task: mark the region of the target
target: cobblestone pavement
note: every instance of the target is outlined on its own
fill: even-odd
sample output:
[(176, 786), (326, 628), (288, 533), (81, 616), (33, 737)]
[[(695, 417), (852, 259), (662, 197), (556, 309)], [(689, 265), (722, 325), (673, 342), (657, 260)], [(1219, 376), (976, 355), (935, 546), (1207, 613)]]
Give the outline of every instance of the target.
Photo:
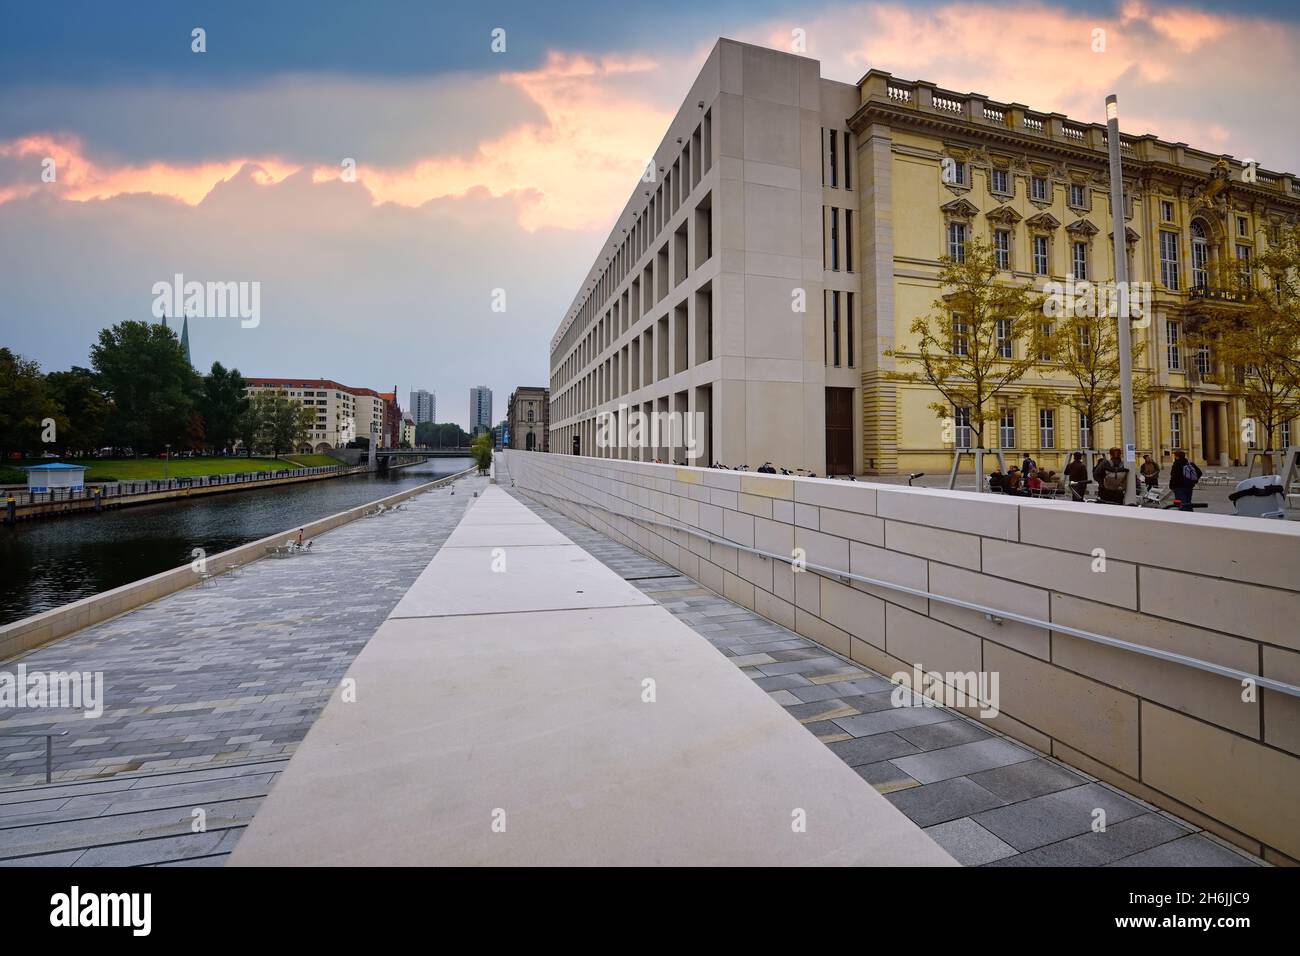
[(310, 553), (283, 560), (266, 559), (129, 612), (1, 665), (9, 673), (22, 663), (31, 671), (103, 672), (105, 705), (102, 717), (87, 720), (80, 712), (14, 709), (0, 712), (0, 789), (44, 781), (44, 740), (15, 736), (24, 732), (67, 731), (54, 745), (54, 782), (64, 782), (131, 772), (170, 771), (287, 756), (303, 738), (351, 662), (458, 523), (475, 490), (486, 486), (486, 479), (472, 478), (413, 497), (396, 513), (354, 521), (317, 538)]
[[(938, 707), (893, 707), (888, 679), (728, 600), (669, 567), (584, 526), (508, 487), (509, 492), (580, 546), (656, 600), (734, 662), (789, 713), (964, 865), (1065, 866), (1249, 866), (1263, 863), (1189, 823), (986, 728), (956, 712)], [(1097, 809), (1105, 810), (1106, 831), (1092, 831)]]

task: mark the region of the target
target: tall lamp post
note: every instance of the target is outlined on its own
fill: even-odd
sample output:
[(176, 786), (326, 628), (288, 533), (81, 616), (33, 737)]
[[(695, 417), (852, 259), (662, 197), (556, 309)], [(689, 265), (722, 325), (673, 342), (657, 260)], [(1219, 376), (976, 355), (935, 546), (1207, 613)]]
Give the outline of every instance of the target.
[(1121, 401), (1121, 429), (1123, 438), (1124, 460), (1127, 468), (1125, 502), (1134, 498), (1136, 486), (1136, 425), (1132, 386), (1132, 364), (1130, 314), (1127, 263), (1124, 228), (1125, 224), (1121, 155), (1121, 139), (1118, 121), (1117, 95), (1111, 94), (1105, 100), (1107, 120), (1111, 210), (1113, 233), (1114, 271), (1117, 288), (1117, 314)]
[(165, 483), (169, 484), (170, 443), (165, 444), (164, 475)]

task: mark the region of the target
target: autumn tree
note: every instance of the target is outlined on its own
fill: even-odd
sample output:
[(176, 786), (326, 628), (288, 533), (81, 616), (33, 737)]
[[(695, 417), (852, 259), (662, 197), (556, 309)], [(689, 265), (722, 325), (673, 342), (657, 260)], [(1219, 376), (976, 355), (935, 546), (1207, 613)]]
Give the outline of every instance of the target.
[[(966, 409), (977, 449), (985, 447), (985, 425), (997, 417), (995, 399), (1021, 380), (1037, 361), (1043, 320), (1043, 298), (1028, 285), (998, 282), (1000, 270), (989, 244), (977, 238), (967, 241), (960, 255), (942, 257), (939, 276), (941, 292), (928, 315), (917, 317), (909, 327), (915, 348), (890, 350), (886, 353), (910, 368), (889, 373), (891, 379), (929, 385), (942, 397), (929, 405), (939, 419), (951, 419), (955, 409)], [(1016, 357), (1016, 342), (1023, 343), (1022, 355)]]
[[(1085, 417), (1093, 437), (1098, 426), (1119, 416), (1122, 410), (1120, 349), (1118, 319), (1105, 308), (1095, 308), (1093, 300), (1085, 296), (1072, 302), (1069, 308), (1055, 309), (1049, 306), (1039, 341), (1039, 359), (1051, 363), (1054, 371), (1072, 383), (1063, 390), (1045, 386), (1034, 389), (1037, 400), (1066, 405)], [(1150, 370), (1140, 370), (1145, 344), (1133, 336), (1131, 347), (1131, 384), (1135, 408), (1151, 400), (1155, 393), (1155, 382)]]

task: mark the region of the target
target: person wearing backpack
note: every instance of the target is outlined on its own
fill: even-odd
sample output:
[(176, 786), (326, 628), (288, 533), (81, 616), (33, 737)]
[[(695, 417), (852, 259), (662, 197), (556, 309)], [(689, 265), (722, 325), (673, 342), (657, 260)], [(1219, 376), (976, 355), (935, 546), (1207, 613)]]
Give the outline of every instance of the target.
[(1160, 466), (1153, 460), (1151, 454), (1144, 454), (1142, 463), (1139, 467), (1139, 473), (1145, 484), (1148, 490), (1159, 487)]
[(1182, 511), (1193, 511), (1191, 504), (1195, 486), (1202, 475), (1201, 469), (1187, 457), (1186, 453), (1182, 451), (1175, 451), (1172, 465), (1169, 484), (1176, 500), (1180, 503)]
[(1098, 485), (1098, 497), (1102, 502), (1123, 505), (1126, 500), (1128, 469), (1121, 458), (1122, 454), (1120, 448), (1110, 448), (1107, 458), (1099, 459), (1094, 469), (1093, 476)]

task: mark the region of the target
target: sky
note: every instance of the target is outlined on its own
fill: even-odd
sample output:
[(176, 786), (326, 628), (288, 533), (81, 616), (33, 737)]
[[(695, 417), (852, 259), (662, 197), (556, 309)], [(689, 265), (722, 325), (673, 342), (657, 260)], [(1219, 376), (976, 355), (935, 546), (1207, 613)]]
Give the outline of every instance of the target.
[[(193, 360), (201, 371), (217, 360), (251, 377), (326, 378), (383, 391), (435, 390), (440, 420), (468, 423), (470, 386), (491, 386), (499, 421), (511, 388), (548, 383), (548, 342), (682, 99), (719, 35), (788, 50), (796, 28), (827, 78), (853, 83), (870, 68), (1101, 123), (1106, 93), (1119, 94), (1124, 129), (1258, 161), (1266, 169), (1300, 172), (1300, 6), (1293, 3), (1123, 2), (775, 2), (771, 0), (503, 3), (371, 2), (69, 2), (57, 5), (0, 0), (0, 343), (54, 370), (85, 364), (99, 329), (125, 319), (153, 320), (174, 281), (258, 284), (256, 315), (197, 316), (189, 323)], [(1097, 28), (1105, 30), (1105, 51), (1092, 49)], [(195, 52), (194, 29), (203, 29), (203, 52)]]

